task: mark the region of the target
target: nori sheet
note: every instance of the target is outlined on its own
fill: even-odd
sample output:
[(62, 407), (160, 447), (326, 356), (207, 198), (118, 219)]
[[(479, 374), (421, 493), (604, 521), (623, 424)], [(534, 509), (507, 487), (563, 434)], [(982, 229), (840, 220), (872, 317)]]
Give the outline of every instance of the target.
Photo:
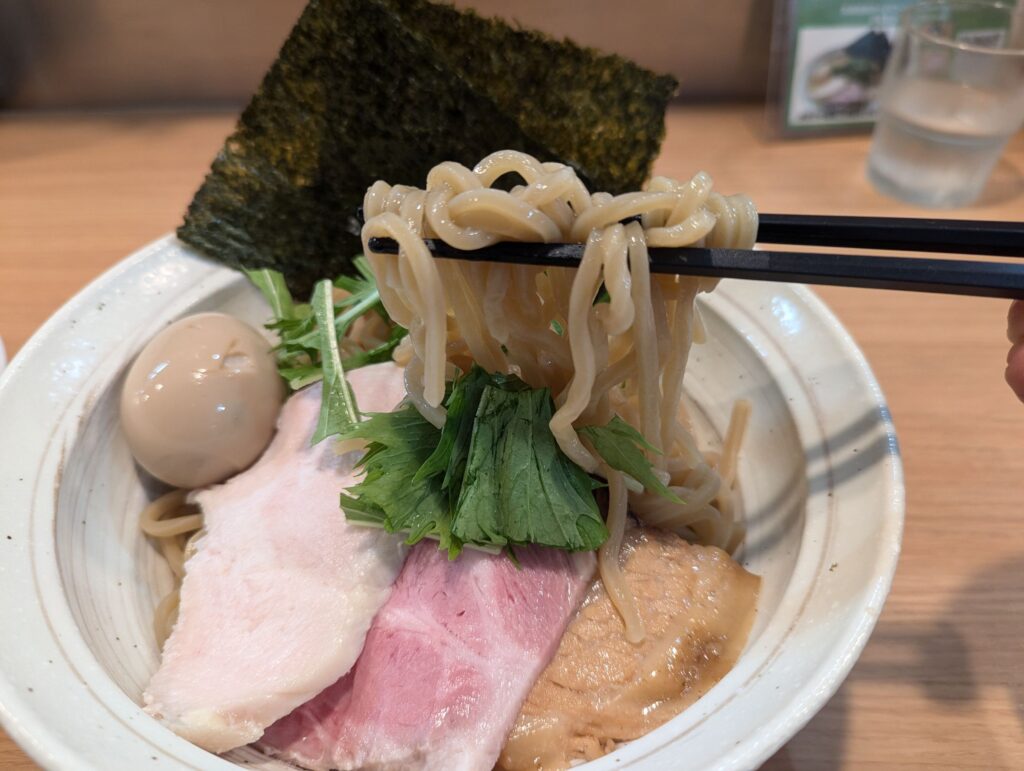
[(609, 56), (424, 0), (311, 0), (189, 206), (178, 236), (206, 255), (235, 267), (269, 267), (282, 271), (293, 291), (306, 294), (317, 279), (351, 271), (351, 258), (361, 250), (355, 216), (367, 187), (379, 178), (393, 183), (422, 184), (428, 170), (443, 159), (471, 165), (495, 149), (516, 148), (548, 160), (560, 160), (575, 166), (591, 186), (615, 192), (637, 187), (647, 175), (663, 136), (663, 110), (675, 87), (674, 79), (654, 75), (619, 57)]
[(512, 27), (500, 21), (457, 10), (448, 4), (425, 3), (421, 0), (391, 0), (410, 30), (433, 47), (443, 64), (465, 79), (474, 89), (492, 99), (503, 113), (512, 117), (525, 134), (542, 143), (554, 158), (571, 163), (592, 188), (616, 194), (638, 189), (648, 175), (664, 135), (664, 110), (679, 85), (671, 75), (656, 75), (626, 59), (582, 47), (568, 40), (558, 41), (539, 32)]

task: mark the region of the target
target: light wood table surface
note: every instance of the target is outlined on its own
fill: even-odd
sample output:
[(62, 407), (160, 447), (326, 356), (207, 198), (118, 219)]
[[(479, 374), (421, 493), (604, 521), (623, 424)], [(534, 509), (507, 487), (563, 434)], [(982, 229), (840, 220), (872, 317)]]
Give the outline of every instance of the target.
[[(826, 287), (819, 291), (864, 349), (889, 400), (901, 442), (909, 504), (903, 551), (893, 590), (873, 636), (846, 683), (819, 714), (765, 766), (771, 769), (941, 768), (1024, 769), (1024, 410), (1003, 382), (1006, 302)], [(143, 244), (173, 228), (234, 119), (226, 115), (0, 116), (0, 334), (13, 354), (52, 312), (88, 281)], [(871, 189), (863, 174), (867, 137), (781, 142), (764, 139), (760, 109), (744, 107), (674, 109), (657, 172), (683, 176), (705, 168), (724, 192), (748, 191), (764, 211), (929, 216), (933, 214), (885, 199)], [(945, 215), (986, 219), (1024, 219), (1024, 135), (1015, 137), (981, 204)], [(0, 769), (27, 769), (33, 766), (7, 737), (0, 733)]]

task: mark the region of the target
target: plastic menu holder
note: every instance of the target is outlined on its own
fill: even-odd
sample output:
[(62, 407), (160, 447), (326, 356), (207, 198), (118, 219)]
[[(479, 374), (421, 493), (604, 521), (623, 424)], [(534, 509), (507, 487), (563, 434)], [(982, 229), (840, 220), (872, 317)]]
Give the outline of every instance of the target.
[(796, 137), (864, 130), (871, 128), (877, 109), (878, 90), (902, 9), (914, 4), (914, 0), (776, 0), (769, 85), (769, 119), (782, 136)]

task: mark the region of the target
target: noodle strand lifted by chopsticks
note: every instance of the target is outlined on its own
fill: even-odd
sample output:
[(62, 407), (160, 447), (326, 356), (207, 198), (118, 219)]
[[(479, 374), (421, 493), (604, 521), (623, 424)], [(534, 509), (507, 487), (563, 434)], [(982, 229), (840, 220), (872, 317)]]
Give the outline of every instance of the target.
[(635, 604), (628, 593), (619, 562), (620, 554), (625, 528), (625, 520), (627, 512), (627, 491), (622, 473), (604, 466), (603, 470), (607, 476), (609, 488), (608, 526), (609, 538), (598, 550), (598, 566), (601, 577), (610, 598), (622, 616), (627, 640), (634, 643), (642, 642), (644, 636), (644, 626), (643, 621)]
[[(738, 449), (750, 406), (741, 402), (734, 412), (719, 461), (700, 452), (682, 411), (683, 377), (692, 344), (703, 340), (705, 332), (694, 298), (715, 287), (716, 279), (649, 275), (647, 246), (751, 247), (757, 235), (757, 213), (748, 198), (714, 193), (710, 176), (701, 172), (685, 182), (655, 176), (643, 191), (615, 196), (589, 192), (570, 167), (509, 150), (492, 154), (471, 169), (449, 161), (429, 172), (425, 190), (376, 182), (364, 198), (363, 246), (381, 287), (381, 297), (392, 318), (410, 329), (409, 342), (399, 353), (407, 363), (409, 399), (432, 424), (443, 426), (445, 381), (449, 361), (464, 369), (473, 360), (489, 371), (516, 373), (532, 386), (550, 388), (557, 408), (549, 426), (563, 452), (586, 471), (604, 476), (609, 481), (608, 540), (598, 556), (602, 579), (623, 619), (630, 639), (642, 639), (643, 628), (617, 564), (629, 509), (641, 520), (725, 548), (734, 548), (743, 534), (736, 524), (732, 490)], [(610, 469), (577, 435), (578, 426), (606, 423), (615, 414), (637, 427), (657, 450), (648, 454), (652, 464), (683, 504), (642, 491), (634, 481)], [(436, 237), (459, 249), (475, 249), (505, 241), (586, 242), (578, 270), (433, 259), (422, 240)], [(397, 258), (369, 250), (370, 237), (394, 238), (400, 246)], [(522, 182), (508, 191), (493, 186), (508, 174)]]

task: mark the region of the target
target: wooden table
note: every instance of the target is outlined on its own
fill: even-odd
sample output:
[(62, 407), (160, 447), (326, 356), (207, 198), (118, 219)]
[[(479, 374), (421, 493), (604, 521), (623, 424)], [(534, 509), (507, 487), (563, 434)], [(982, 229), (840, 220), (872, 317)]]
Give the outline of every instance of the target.
[[(830, 288), (820, 292), (865, 349), (892, 407), (906, 466), (908, 508), (903, 553), (893, 589), (877, 629), (850, 677), (822, 712), (766, 765), (769, 769), (898, 768), (1024, 768), (1024, 408), (1003, 383), (1005, 302)], [(133, 250), (174, 227), (217, 147), (233, 123), (229, 115), (0, 117), (0, 334), (13, 354), (48, 316), (88, 281)], [(759, 108), (682, 108), (673, 112), (658, 172), (683, 176), (702, 167), (713, 174), (720, 190), (749, 192), (764, 211), (920, 215), (925, 212), (882, 198), (864, 178), (865, 137), (785, 142), (764, 139)], [(980, 204), (954, 215), (984, 219), (1024, 219), (1024, 135), (1017, 135)], [(7, 737), (0, 734), (0, 769), (25, 769), (33, 766)]]

